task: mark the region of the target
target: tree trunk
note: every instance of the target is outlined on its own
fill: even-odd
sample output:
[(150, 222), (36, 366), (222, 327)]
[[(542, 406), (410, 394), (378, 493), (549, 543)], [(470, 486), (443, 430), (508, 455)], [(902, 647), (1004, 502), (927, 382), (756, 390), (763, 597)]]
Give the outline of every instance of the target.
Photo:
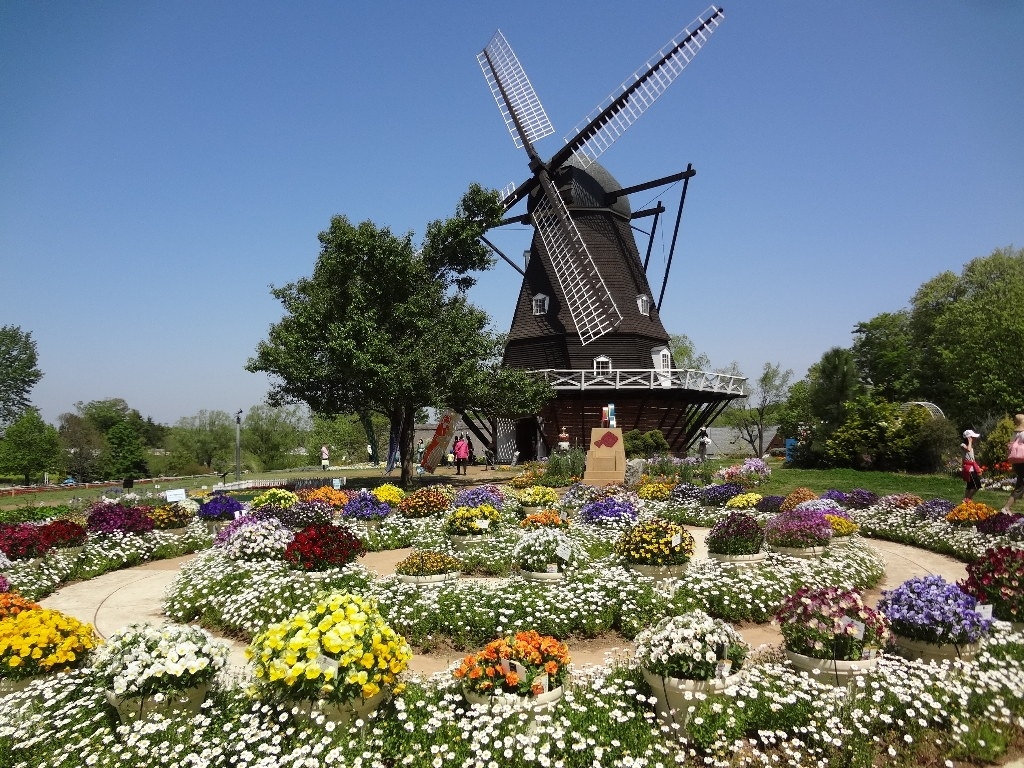
[(407, 404), (402, 415), (402, 426), (400, 434), (401, 478), (402, 488), (409, 488), (412, 482), (414, 449), (413, 442), (415, 431), (415, 419), (416, 407)]

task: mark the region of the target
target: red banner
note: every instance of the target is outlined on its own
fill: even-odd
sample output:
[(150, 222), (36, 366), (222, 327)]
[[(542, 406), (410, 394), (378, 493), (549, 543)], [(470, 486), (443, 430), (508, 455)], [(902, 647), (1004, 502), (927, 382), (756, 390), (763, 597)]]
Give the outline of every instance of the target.
[(455, 430), (458, 415), (453, 411), (447, 411), (441, 416), (433, 437), (426, 447), (420, 464), (424, 469), (432, 474), (440, 463)]

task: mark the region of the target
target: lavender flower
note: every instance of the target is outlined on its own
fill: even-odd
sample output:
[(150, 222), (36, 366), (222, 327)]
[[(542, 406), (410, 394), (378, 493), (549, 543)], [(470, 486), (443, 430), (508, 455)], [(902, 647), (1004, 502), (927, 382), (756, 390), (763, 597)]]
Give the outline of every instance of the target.
[(580, 513), (580, 518), (583, 522), (594, 525), (607, 525), (612, 526), (634, 521), (637, 517), (637, 510), (632, 504), (612, 498), (605, 498), (590, 503), (584, 506)]
[(955, 507), (953, 503), (945, 499), (939, 498), (935, 498), (921, 504), (915, 509), (915, 514), (918, 518), (932, 520), (940, 520), (945, 518), (948, 513), (952, 511)]
[(211, 521), (233, 520), (244, 507), (242, 503), (233, 497), (222, 493), (218, 493), (213, 495), (201, 505), (197, 514), (200, 518)]
[(301, 501), (288, 508), (275, 508), (274, 517), (287, 527), (294, 530), (299, 530), (314, 525), (326, 524), (332, 522), (334, 515), (334, 508), (325, 501), (313, 500), (309, 501)]
[(976, 529), (980, 533), (991, 535), (1005, 535), (1009, 528), (1020, 520), (1024, 520), (1024, 515), (1017, 513), (1006, 513), (1000, 512), (995, 515), (984, 520), (980, 520), (976, 525)]
[(878, 496), (872, 492), (865, 489), (855, 489), (847, 494), (847, 505), (853, 509), (865, 509), (875, 505), (878, 501)]
[(94, 534), (125, 533), (141, 533), (152, 531), (154, 527), (153, 521), (141, 507), (126, 507), (119, 504), (100, 504), (93, 507), (89, 514), (87, 525), (89, 532)]
[(977, 642), (991, 627), (992, 619), (982, 619), (975, 609), (977, 600), (954, 584), (947, 583), (940, 575), (911, 578), (895, 589), (883, 591), (878, 607), (889, 619), (893, 632), (909, 639), (940, 644), (954, 644), (959, 645)]
[(778, 513), (781, 506), (785, 499), (785, 497), (777, 495), (764, 496), (755, 506), (755, 510), (762, 513), (774, 514)]
[(351, 519), (368, 521), (373, 520), (380, 520), (387, 517), (391, 511), (390, 505), (380, 500), (372, 493), (364, 489), (352, 496), (342, 509), (342, 517)]
[(10, 584), (8, 580), (0, 573), (0, 593), (5, 593), (10, 591)]
[(454, 497), (453, 506), (458, 507), (462, 506), (475, 507), (485, 504), (489, 504), (499, 510), (503, 505), (505, 500), (501, 492), (496, 486), (490, 485), (481, 486), (462, 490)]
[(831, 540), (833, 534), (831, 526), (823, 512), (815, 510), (793, 510), (788, 512), (781, 513), (767, 523), (765, 529), (766, 541), (774, 546), (801, 548), (824, 546)]
[(704, 488), (701, 495), (701, 501), (706, 506), (722, 506), (730, 499), (744, 491), (743, 487), (738, 483), (724, 483), (719, 485), (711, 485)]
[(794, 511), (819, 511), (823, 513), (834, 514), (838, 512), (842, 512), (842, 509), (838, 503), (831, 499), (819, 498), (799, 503), (794, 509)]
[(584, 506), (589, 503), (605, 497), (608, 495), (607, 491), (602, 487), (585, 484), (581, 482), (577, 482), (572, 485), (563, 493), (559, 504), (564, 507), (575, 508)]
[(714, 524), (707, 536), (706, 543), (709, 552), (725, 555), (751, 555), (759, 552), (764, 541), (765, 535), (764, 529), (755, 517), (743, 512), (734, 512)]
[(700, 501), (701, 497), (701, 488), (693, 484), (684, 482), (676, 485), (671, 492), (669, 502), (675, 504), (679, 504), (685, 502)]
[(848, 506), (849, 502), (849, 495), (845, 492), (834, 489), (829, 489), (821, 495), (821, 499), (830, 499), (836, 502), (843, 507)]

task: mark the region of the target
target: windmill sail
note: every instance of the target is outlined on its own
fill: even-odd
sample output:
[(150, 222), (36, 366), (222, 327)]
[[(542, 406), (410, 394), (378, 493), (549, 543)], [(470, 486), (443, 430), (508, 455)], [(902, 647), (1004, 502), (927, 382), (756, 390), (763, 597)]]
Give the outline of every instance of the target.
[(545, 192), (532, 214), (535, 226), (543, 242), (583, 346), (617, 328), (623, 318), (558, 192), (547, 178), (543, 176), (541, 182)]
[(484, 49), (476, 56), (503, 118), (517, 148), (524, 148), (524, 139), (531, 144), (553, 133), (554, 128), (518, 59), (502, 33), (498, 30)]
[[(724, 19), (724, 11), (712, 5), (702, 14), (651, 57), (641, 70), (625, 83), (573, 130), (573, 135), (566, 139), (566, 145), (556, 157), (562, 160), (575, 153), (584, 168), (599, 157), (669, 86), (695, 56)], [(553, 158), (552, 165), (556, 167), (561, 163)]]

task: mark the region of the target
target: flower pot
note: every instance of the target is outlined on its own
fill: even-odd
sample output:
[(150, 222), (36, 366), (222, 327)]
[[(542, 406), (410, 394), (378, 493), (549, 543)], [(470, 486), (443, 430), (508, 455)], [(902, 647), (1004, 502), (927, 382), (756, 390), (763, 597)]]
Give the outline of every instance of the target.
[(688, 564), (684, 563), (683, 564), (665, 565), (660, 566), (654, 565), (646, 565), (630, 563), (626, 565), (628, 569), (640, 575), (658, 580), (681, 577), (685, 573)]
[(739, 683), (744, 676), (742, 671), (724, 678), (715, 678), (708, 680), (696, 680), (659, 676), (644, 668), (640, 669), (656, 700), (656, 712), (660, 721), (670, 727), (674, 724), (685, 726), (699, 702), (711, 695), (722, 692), (731, 685)]
[(420, 585), (435, 584), (439, 584), (456, 580), (461, 576), (461, 571), (452, 571), (440, 574), (420, 575), (395, 574), (398, 580), (405, 583)]
[(927, 662), (935, 661), (940, 663), (945, 660), (952, 659), (972, 660), (977, 654), (980, 649), (980, 643), (962, 644), (939, 644), (907, 638), (893, 633), (893, 643), (897, 654), (906, 659)]
[(760, 565), (767, 558), (767, 552), (761, 551), (753, 554), (736, 555), (712, 553), (708, 552), (708, 558), (716, 561), (724, 565), (730, 565), (736, 567), (748, 567)]
[(129, 723), (147, 718), (151, 714), (158, 713), (168, 718), (179, 717), (190, 718), (198, 713), (210, 687), (206, 683), (187, 689), (170, 691), (143, 697), (133, 696), (118, 696), (111, 690), (105, 690), (107, 701), (115, 708), (122, 723)]
[(208, 520), (206, 523), (208, 533), (212, 536), (215, 536), (228, 525), (232, 521), (212, 520)]
[(480, 534), (462, 535), (450, 534), (448, 538), (454, 550), (464, 552), (473, 550), (473, 548), (492, 541), (494, 538), (486, 534)]
[(833, 536), (828, 546), (841, 547), (847, 547), (852, 541), (855, 535), (851, 534), (846, 536)]
[(162, 529), (162, 532), (174, 535), (180, 537), (186, 536), (187, 531), (187, 527), (178, 527), (176, 528), (170, 528)]
[(791, 664), (799, 670), (806, 671), (819, 682), (839, 686), (845, 686), (856, 677), (867, 673), (878, 665), (879, 657), (854, 661), (826, 659), (820, 659), (804, 655), (785, 649), (785, 653)]
[(304, 700), (296, 703), (294, 709), (298, 715), (310, 720), (314, 720), (319, 716), (338, 725), (347, 725), (359, 719), (366, 720), (367, 716), (378, 709), (390, 694), (390, 690), (382, 690), (372, 697), (355, 699), (344, 703), (338, 703), (322, 700)]
[(772, 545), (772, 550), (780, 554), (803, 559), (815, 559), (820, 557), (826, 550), (826, 546), (810, 547), (785, 547)]
[(463, 688), (463, 694), (468, 703), (475, 705), (490, 706), (496, 703), (508, 703), (533, 709), (540, 710), (553, 708), (562, 697), (564, 689), (560, 686), (535, 696), (521, 696), (513, 694), (498, 694), (491, 696), (479, 693)]
[(527, 506), (523, 505), (522, 508), (524, 514), (528, 515), (540, 513), (544, 508), (540, 506)]
[(556, 582), (564, 579), (564, 573), (560, 571), (551, 572), (545, 571), (538, 572), (534, 571), (521, 570), (520, 574), (524, 580), (543, 582)]

